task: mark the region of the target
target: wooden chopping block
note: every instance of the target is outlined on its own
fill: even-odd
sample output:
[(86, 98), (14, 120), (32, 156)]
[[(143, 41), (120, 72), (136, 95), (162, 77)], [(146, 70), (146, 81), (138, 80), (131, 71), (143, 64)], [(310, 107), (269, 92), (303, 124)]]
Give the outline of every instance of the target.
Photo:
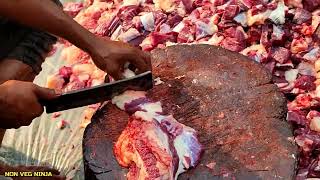
[[(156, 101), (161, 101), (166, 111), (173, 114), (178, 121), (197, 130), (200, 137), (200, 142), (204, 145), (205, 151), (198, 166), (184, 174), (180, 175), (179, 179), (203, 180), (208, 179), (268, 179), (293, 179), (295, 174), (297, 147), (287, 139), (292, 136), (292, 129), (285, 120), (286, 114), (286, 100), (271, 81), (272, 75), (260, 65), (244, 56), (221, 48), (207, 45), (178, 45), (162, 50), (156, 50), (152, 52), (153, 60), (153, 72), (155, 77), (159, 77), (164, 83), (156, 86), (148, 92), (148, 97)], [(119, 166), (113, 154), (113, 145), (127, 124), (128, 115), (108, 102), (93, 117), (92, 122), (87, 128), (84, 135), (83, 146), (86, 179), (125, 179), (126, 169)]]

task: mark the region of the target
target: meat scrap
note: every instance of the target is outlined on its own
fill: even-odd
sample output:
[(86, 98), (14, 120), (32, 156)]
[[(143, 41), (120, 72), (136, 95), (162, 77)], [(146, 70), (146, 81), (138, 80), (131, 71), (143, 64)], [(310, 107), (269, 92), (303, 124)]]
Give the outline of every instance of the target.
[(57, 128), (62, 130), (66, 128), (69, 124), (66, 120), (60, 120), (57, 124)]
[(112, 103), (121, 109), (132, 115), (130, 116), (129, 123), (116, 142), (114, 148), (114, 153), (120, 165), (129, 168), (127, 176), (127, 180), (146, 179), (177, 179), (178, 175), (184, 172), (190, 168), (194, 167), (198, 164), (202, 151), (202, 147), (199, 141), (195, 130), (178, 122), (172, 115), (164, 115), (161, 104), (160, 102), (152, 102), (146, 97), (145, 92), (132, 91), (128, 91), (123, 94), (113, 98)]

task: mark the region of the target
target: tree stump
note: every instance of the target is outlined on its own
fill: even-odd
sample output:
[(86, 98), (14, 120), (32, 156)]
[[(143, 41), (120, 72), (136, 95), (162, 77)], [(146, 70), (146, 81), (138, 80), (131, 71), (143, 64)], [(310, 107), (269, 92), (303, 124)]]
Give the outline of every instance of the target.
[[(178, 121), (197, 130), (201, 142), (205, 149), (199, 165), (194, 169), (180, 175), (178, 179), (202, 180), (207, 179), (272, 179), (294, 179), (295, 173), (297, 147), (287, 139), (293, 136), (291, 126), (285, 121), (286, 113), (286, 100), (273, 83), (271, 74), (259, 64), (239, 54), (218, 47), (206, 45), (178, 45), (162, 49), (158, 49), (152, 52), (154, 77), (159, 77), (163, 82), (148, 92), (148, 97), (156, 101), (161, 101), (166, 111), (173, 114)], [(93, 117), (92, 122), (87, 128), (84, 135), (83, 147), (86, 177), (88, 179), (126, 179), (127, 170), (119, 166), (113, 154), (113, 145), (127, 124), (128, 115), (110, 103), (106, 103)]]

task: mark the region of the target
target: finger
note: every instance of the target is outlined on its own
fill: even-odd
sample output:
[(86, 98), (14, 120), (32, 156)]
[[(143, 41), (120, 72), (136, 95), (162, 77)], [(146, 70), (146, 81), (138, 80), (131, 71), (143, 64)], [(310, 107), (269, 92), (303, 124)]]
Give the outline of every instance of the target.
[(115, 65), (111, 66), (110, 65), (107, 71), (110, 76), (115, 80), (118, 80), (120, 78), (119, 75), (118, 71), (119, 73), (119, 68)]
[(125, 78), (123, 74), (124, 73), (119, 70), (115, 73), (114, 74), (112, 77), (116, 80), (120, 80)]
[(104, 82), (106, 83), (110, 83), (110, 79), (108, 74), (107, 76), (106, 74)]
[[(151, 66), (150, 53), (141, 51), (141, 55), (143, 60), (147, 66), (149, 71), (150, 70), (153, 68)], [(129, 69), (134, 72), (137, 72), (138, 69), (131, 63), (129, 63), (128, 69)]]
[(148, 70), (148, 65), (145, 60), (149, 58), (149, 56), (142, 51), (138, 49), (134, 49), (133, 53), (130, 57), (129, 55), (129, 59), (128, 59), (130, 63), (134, 65), (140, 72), (144, 72)]
[(152, 70), (151, 55), (149, 52), (143, 52), (143, 54), (144, 60), (148, 67), (148, 70)]
[(45, 88), (35, 85), (34, 88), (34, 93), (36, 94), (37, 98), (44, 100), (48, 100), (53, 99), (59, 96), (60, 94), (60, 93), (55, 91), (55, 90), (47, 88)]
[(136, 55), (136, 57), (132, 57), (130, 60), (130, 64), (131, 63), (137, 68), (139, 73), (140, 73), (144, 72), (148, 70), (148, 68), (147, 64), (146, 64), (141, 56), (137, 57)]

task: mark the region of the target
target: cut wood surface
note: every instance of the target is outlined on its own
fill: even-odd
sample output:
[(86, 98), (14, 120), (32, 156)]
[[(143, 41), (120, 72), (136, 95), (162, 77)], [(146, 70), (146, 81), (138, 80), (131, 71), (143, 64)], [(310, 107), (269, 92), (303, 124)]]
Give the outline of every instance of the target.
[[(176, 45), (162, 50), (158, 49), (152, 52), (153, 62), (153, 73), (155, 78), (159, 77), (163, 83), (156, 86), (148, 92), (148, 97), (155, 101), (161, 101), (165, 110), (173, 115), (180, 122), (197, 130), (201, 142), (205, 148), (199, 166), (178, 177), (182, 180), (187, 179), (195, 180), (228, 178), (245, 179), (292, 179), (295, 174), (297, 147), (287, 139), (293, 136), (291, 126), (285, 121), (286, 113), (286, 100), (271, 81), (271, 74), (257, 63), (241, 55), (218, 47), (206, 45)], [(113, 145), (127, 124), (128, 115), (108, 102), (98, 110), (94, 116), (91, 123), (85, 131), (83, 145), (86, 179), (125, 179), (126, 169), (119, 166), (113, 154)]]

